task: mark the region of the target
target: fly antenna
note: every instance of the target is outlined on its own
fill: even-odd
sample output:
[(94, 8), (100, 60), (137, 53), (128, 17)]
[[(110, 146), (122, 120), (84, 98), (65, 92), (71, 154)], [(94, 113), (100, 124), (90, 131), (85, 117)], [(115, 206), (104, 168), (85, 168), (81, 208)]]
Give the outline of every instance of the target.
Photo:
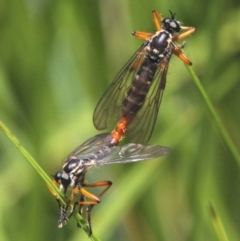
[(170, 9), (169, 11), (171, 15), (172, 20), (174, 20), (174, 18), (176, 14), (177, 13), (172, 13)]

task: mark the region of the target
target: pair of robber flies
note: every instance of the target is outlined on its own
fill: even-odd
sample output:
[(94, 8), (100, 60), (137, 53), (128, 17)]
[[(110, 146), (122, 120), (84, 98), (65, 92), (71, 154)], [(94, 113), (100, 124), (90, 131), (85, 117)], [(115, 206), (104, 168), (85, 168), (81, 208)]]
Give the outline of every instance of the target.
[[(170, 59), (173, 54), (182, 60), (186, 65), (192, 65), (191, 61), (182, 53), (182, 46), (178, 46), (175, 42), (184, 38), (192, 34), (196, 28), (181, 26), (179, 22), (175, 20), (175, 14), (170, 12), (171, 17), (165, 18), (157, 11), (152, 11), (153, 19), (157, 31), (155, 33), (143, 32), (133, 32), (133, 35), (145, 41), (120, 71), (101, 98), (95, 109), (93, 116), (93, 122), (96, 129), (101, 130), (108, 128), (110, 122), (113, 118), (118, 121), (115, 127), (111, 133), (100, 134), (91, 138), (76, 148), (67, 158), (61, 170), (54, 175), (53, 183), (65, 194), (70, 188), (71, 194), (67, 201), (66, 205), (62, 205), (53, 190), (49, 187), (50, 191), (55, 197), (58, 202), (60, 210), (60, 216), (58, 222), (58, 227), (62, 227), (73, 214), (77, 206), (79, 207), (79, 213), (82, 214), (84, 205), (86, 207), (86, 219), (89, 231), (89, 237), (92, 233), (91, 220), (90, 213), (95, 205), (99, 203), (102, 196), (112, 185), (112, 181), (101, 181), (93, 183), (85, 183), (85, 175), (89, 168), (105, 165), (134, 162), (152, 159), (168, 154), (171, 150), (170, 148), (158, 145), (146, 145), (152, 134), (157, 119), (158, 113), (166, 83), (166, 77)], [(95, 188), (100, 187), (104, 188), (97, 196), (85, 189), (87, 188)], [(121, 146), (119, 144), (125, 135), (132, 142)], [(75, 201), (77, 195), (81, 197)]]

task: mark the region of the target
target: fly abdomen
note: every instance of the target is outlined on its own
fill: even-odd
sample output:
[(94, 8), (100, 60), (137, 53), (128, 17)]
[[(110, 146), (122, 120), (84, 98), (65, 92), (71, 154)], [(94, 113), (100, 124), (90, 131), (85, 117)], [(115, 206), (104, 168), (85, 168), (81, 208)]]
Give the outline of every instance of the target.
[(110, 142), (109, 144), (104, 147), (105, 148), (98, 150), (100, 151), (94, 152), (96, 153), (89, 154), (89, 157), (87, 159), (90, 164), (90, 161), (93, 161), (101, 159), (108, 155), (112, 150), (115, 147), (110, 145), (112, 144)]
[(157, 64), (151, 62), (147, 56), (146, 56), (142, 64), (135, 75), (133, 79), (132, 83), (127, 92), (127, 94), (124, 100), (123, 101), (123, 108), (122, 110), (123, 112), (122, 115), (130, 119), (134, 118), (134, 117), (141, 108), (143, 106), (146, 96), (147, 95), (158, 66)]

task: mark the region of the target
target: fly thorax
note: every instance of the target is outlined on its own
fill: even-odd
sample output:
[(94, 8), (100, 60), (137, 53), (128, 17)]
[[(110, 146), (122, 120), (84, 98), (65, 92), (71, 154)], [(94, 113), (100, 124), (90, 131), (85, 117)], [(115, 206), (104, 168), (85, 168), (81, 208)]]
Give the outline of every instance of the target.
[(158, 31), (155, 35), (153, 35), (148, 44), (147, 47), (146, 47), (149, 59), (153, 62), (158, 63), (165, 57), (167, 56), (169, 52), (169, 48), (172, 41), (172, 35), (168, 32), (164, 30), (160, 30), (162, 31)]
[(76, 158), (75, 156), (70, 156), (66, 161), (63, 167), (63, 170), (67, 173), (69, 174), (71, 181), (71, 186), (74, 185), (75, 181), (82, 175), (84, 175), (85, 169), (86, 169), (84, 164), (84, 160)]
[(71, 171), (69, 175), (70, 175), (71, 182), (70, 186), (74, 187), (75, 186), (79, 185), (83, 182), (85, 175), (86, 170), (87, 168), (84, 164), (83, 160), (79, 160), (78, 165)]

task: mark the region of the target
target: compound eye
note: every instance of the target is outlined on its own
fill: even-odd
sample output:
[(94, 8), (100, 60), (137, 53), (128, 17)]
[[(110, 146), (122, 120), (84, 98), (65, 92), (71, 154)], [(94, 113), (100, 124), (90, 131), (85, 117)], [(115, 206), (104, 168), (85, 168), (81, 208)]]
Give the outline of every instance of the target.
[(181, 28), (178, 22), (170, 18), (165, 18), (163, 21), (163, 28), (167, 31), (171, 33), (178, 32), (180, 32)]
[(171, 28), (172, 29), (176, 32), (179, 32), (181, 30), (180, 25), (175, 21), (173, 20), (169, 22), (169, 25)]
[(62, 174), (62, 172), (58, 172), (53, 176), (56, 182), (59, 183), (61, 182)]
[(66, 188), (70, 185), (71, 181), (69, 174), (68, 174), (65, 172), (58, 172), (54, 175), (54, 179), (55, 179), (57, 183), (61, 184)]

